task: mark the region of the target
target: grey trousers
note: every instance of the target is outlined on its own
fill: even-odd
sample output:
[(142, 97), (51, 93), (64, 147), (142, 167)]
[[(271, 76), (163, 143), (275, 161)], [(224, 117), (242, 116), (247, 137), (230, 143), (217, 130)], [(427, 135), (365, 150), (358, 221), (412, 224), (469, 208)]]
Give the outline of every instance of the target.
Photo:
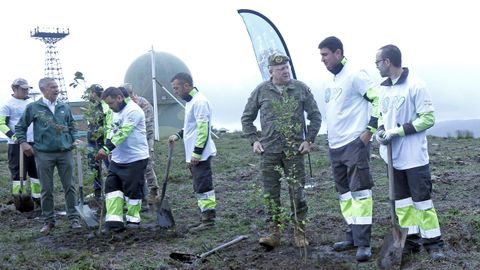
[(55, 223), (54, 208), (54, 193), (53, 195), (54, 187), (54, 169), (56, 166), (65, 195), (65, 204), (67, 215), (70, 220), (79, 218), (79, 216), (75, 209), (77, 199), (75, 187), (73, 184), (72, 176), (73, 166), (73, 160), (72, 151), (62, 152), (56, 152), (51, 153), (35, 151), (35, 158), (39, 180), (41, 184), (41, 203), (42, 213), (45, 223)]

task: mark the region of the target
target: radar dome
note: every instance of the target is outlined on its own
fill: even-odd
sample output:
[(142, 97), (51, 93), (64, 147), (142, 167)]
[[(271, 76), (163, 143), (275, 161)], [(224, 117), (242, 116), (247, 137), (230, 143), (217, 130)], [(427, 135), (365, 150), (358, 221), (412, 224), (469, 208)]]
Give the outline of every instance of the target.
[[(155, 78), (157, 82), (156, 86), (157, 96), (157, 101), (159, 132), (160, 136), (167, 136), (173, 134), (183, 127), (184, 109), (165, 91), (165, 87), (173, 96), (174, 94), (170, 81), (173, 76), (180, 72), (191, 74), (187, 66), (177, 57), (171, 54), (164, 52), (154, 52), (155, 66)], [(125, 76), (124, 82), (132, 84), (135, 93), (145, 98), (153, 105), (152, 67), (152, 53), (147, 53), (137, 58), (129, 67)], [(183, 101), (177, 98), (178, 100)]]

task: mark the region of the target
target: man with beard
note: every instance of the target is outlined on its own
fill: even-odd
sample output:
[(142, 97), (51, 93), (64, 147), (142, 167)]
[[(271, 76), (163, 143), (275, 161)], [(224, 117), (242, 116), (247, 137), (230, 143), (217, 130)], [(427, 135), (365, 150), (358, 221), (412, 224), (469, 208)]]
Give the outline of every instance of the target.
[(125, 229), (124, 218), (124, 203), (127, 207), (126, 219), (127, 227), (134, 229), (138, 228), (141, 222), (140, 213), (143, 195), (144, 182), (144, 175), (149, 156), (145, 125), (145, 117), (142, 109), (134, 102), (125, 102), (122, 92), (119, 88), (113, 87), (108, 87), (102, 95), (102, 98), (113, 112), (111, 132), (104, 146), (97, 153), (96, 160), (106, 159), (111, 152), (111, 160), (105, 185), (105, 199), (106, 207), (105, 230), (107, 233), (114, 232), (120, 232)]
[(176, 94), (186, 101), (185, 111), (184, 126), (177, 134), (169, 136), (169, 142), (172, 143), (179, 139), (183, 139), (185, 148), (186, 162), (191, 171), (193, 179), (193, 185), (201, 215), (201, 223), (190, 228), (190, 233), (198, 232), (215, 226), (216, 210), (216, 204), (215, 191), (213, 185), (211, 162), (212, 156), (216, 156), (216, 148), (211, 136), (211, 125), (212, 113), (208, 99), (194, 86), (192, 76), (186, 73), (177, 73), (171, 80), (172, 87)]
[(419, 78), (410, 72), (408, 68), (402, 66), (402, 59), (401, 52), (396, 45), (386, 45), (378, 50), (375, 63), (382, 77), (388, 78), (381, 85), (380, 99), (381, 109), (381, 116), (379, 120), (379, 129), (375, 139), (381, 144), (380, 153), (383, 159), (388, 163), (386, 145), (391, 144), (393, 165), (395, 210), (401, 227), (408, 228), (408, 234), (404, 249), (405, 253), (415, 253), (420, 251), (420, 246), (423, 245), (433, 260), (444, 260), (443, 248), (444, 244), (442, 239), (438, 217), (431, 198), (432, 187), (431, 176), (429, 168), (428, 146), (426, 134), (426, 130), (434, 125), (435, 121), (433, 103), (429, 92), (424, 82)]
[(365, 70), (354, 68), (344, 55), (343, 44), (337, 37), (332, 36), (324, 39), (319, 45), (320, 54), (327, 70), (332, 73), (332, 79), (326, 82), (324, 90), (325, 110), (327, 125), (327, 132), (329, 152), (336, 189), (339, 194), (340, 208), (348, 227), (344, 240), (333, 244), (334, 251), (341, 251), (357, 248), (356, 261), (367, 261), (372, 257), (370, 245), (373, 207), (372, 188), (374, 184), (370, 171), (370, 158), (371, 138), (377, 127), (378, 115), (378, 91)]

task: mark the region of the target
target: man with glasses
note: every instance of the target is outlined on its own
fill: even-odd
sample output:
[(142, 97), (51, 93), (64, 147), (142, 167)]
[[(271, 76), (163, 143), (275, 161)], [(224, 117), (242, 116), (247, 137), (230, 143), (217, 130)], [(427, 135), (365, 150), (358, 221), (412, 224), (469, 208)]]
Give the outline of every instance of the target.
[[(304, 247), (309, 245), (305, 232), (305, 219), (308, 208), (304, 193), (305, 178), (304, 161), (304, 155), (310, 152), (310, 144), (314, 142), (321, 125), (321, 115), (316, 102), (309, 87), (302, 82), (291, 78), (289, 62), (289, 57), (276, 53), (268, 57), (269, 72), (271, 79), (258, 85), (249, 98), (241, 118), (244, 133), (250, 142), (254, 153), (261, 155), (261, 173), (264, 189), (264, 197), (267, 201), (268, 219), (270, 223), (270, 234), (259, 239), (259, 244), (270, 249), (280, 245), (281, 234), (280, 229), (284, 226), (281, 214), (280, 192), (281, 188), (281, 177), (288, 178), (290, 200), (291, 216), (294, 223), (294, 244), (298, 247)], [(257, 129), (253, 123), (260, 111), (261, 137), (257, 138)], [(305, 127), (304, 112), (306, 112), (310, 124)], [(283, 171), (281, 176), (278, 167)]]
[(337, 37), (331, 36), (323, 40), (318, 46), (322, 59), (326, 67), (333, 75), (332, 80), (327, 82), (324, 90), (329, 150), (329, 155), (331, 162), (336, 189), (339, 194), (341, 212), (349, 227), (344, 240), (333, 244), (334, 251), (342, 251), (357, 248), (356, 261), (368, 261), (371, 257), (371, 249), (370, 245), (373, 207), (372, 192), (373, 182), (369, 166), (370, 151), (372, 134), (376, 131), (378, 116), (378, 92), (365, 70), (352, 68), (351, 64), (344, 55), (343, 44)]
[(420, 251), (420, 245), (423, 244), (433, 260), (441, 260), (445, 258), (438, 219), (431, 197), (432, 185), (429, 167), (428, 145), (426, 135), (426, 130), (434, 125), (435, 120), (432, 100), (424, 82), (414, 75), (410, 73), (408, 68), (402, 66), (401, 52), (396, 45), (387, 45), (379, 49), (376, 56), (376, 64), (381, 76), (387, 78), (381, 85), (380, 99), (381, 109), (381, 115), (379, 119), (379, 126), (376, 138), (380, 145), (380, 153), (384, 161), (388, 161), (386, 145), (391, 144), (394, 171), (395, 209), (401, 227), (408, 228), (408, 235), (404, 250), (405, 254), (411, 252), (415, 253)]

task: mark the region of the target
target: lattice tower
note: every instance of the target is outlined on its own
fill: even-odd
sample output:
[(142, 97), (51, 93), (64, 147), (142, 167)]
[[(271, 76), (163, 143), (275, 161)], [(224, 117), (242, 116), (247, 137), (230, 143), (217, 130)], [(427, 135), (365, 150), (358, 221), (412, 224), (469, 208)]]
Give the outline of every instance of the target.
[(41, 28), (37, 27), (30, 32), (32, 38), (38, 39), (45, 43), (46, 47), (45, 54), (45, 66), (44, 73), (45, 77), (53, 78), (57, 81), (59, 88), (59, 99), (65, 102), (68, 102), (68, 97), (64, 79), (62, 67), (60, 61), (58, 50), (56, 46), (57, 42), (69, 35), (69, 29), (55, 28)]

